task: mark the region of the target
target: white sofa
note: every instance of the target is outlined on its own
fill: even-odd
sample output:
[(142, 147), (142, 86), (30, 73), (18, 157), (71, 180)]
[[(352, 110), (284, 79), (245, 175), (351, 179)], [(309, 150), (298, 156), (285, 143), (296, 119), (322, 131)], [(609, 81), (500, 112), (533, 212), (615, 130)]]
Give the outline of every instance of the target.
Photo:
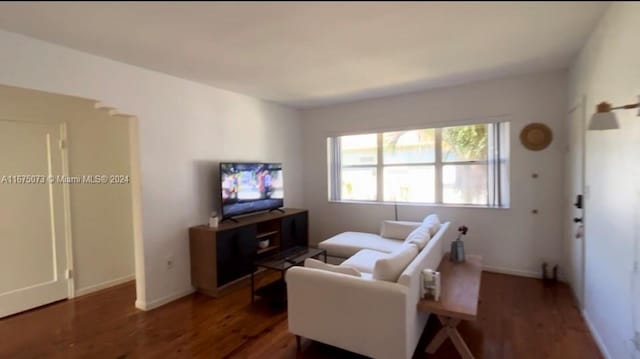
[(399, 250), (403, 246), (404, 240), (385, 238), (375, 234), (352, 232), (345, 232), (320, 243), (318, 247), (327, 249), (329, 254), (350, 258), (343, 265), (351, 263), (361, 271), (360, 276), (337, 273), (331, 271), (306, 267), (291, 268), (286, 274), (288, 302), (288, 315), (289, 331), (295, 335), (311, 339), (374, 358), (387, 359), (411, 358), (421, 336), (428, 318), (428, 313), (417, 313), (417, 303), (420, 297), (421, 271), (426, 268), (436, 269), (443, 255), (443, 237), (449, 226), (449, 222), (440, 223), (440, 228), (402, 271), (396, 282), (375, 279), (366, 269), (371, 269), (379, 258)]

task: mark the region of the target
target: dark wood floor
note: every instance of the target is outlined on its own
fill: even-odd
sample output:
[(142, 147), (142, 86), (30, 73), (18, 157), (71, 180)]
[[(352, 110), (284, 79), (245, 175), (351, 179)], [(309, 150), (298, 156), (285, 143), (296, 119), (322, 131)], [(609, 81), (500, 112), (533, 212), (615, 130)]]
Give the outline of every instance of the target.
[[(360, 358), (357, 356), (329, 346), (305, 340), (302, 353), (296, 353), (295, 337), (287, 332), (286, 311), (273, 309), (263, 301), (251, 306), (248, 286), (241, 288), (220, 299), (194, 294), (149, 312), (138, 311), (133, 306), (136, 291), (132, 282), (73, 300), (60, 302), (21, 314), (0, 320), (0, 358), (300, 358)], [(460, 332), (477, 358), (602, 358), (566, 286), (546, 287), (538, 280), (484, 272), (482, 278), (481, 301), (477, 323), (461, 323)], [(414, 358), (459, 358), (449, 340), (432, 356), (423, 353), (426, 344), (440, 327), (435, 320), (430, 320)], [(263, 281), (273, 277), (263, 277)]]

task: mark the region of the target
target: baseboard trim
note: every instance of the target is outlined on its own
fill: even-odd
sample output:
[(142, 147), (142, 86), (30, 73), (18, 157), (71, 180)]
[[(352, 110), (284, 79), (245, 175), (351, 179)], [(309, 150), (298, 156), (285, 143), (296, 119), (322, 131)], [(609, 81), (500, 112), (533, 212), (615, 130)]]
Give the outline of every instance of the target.
[(524, 270), (507, 268), (503, 267), (490, 266), (484, 265), (483, 270), (485, 271), (503, 274), (513, 275), (517, 276), (535, 278), (541, 278), (541, 274), (537, 272), (533, 271)]
[(130, 281), (135, 280), (135, 274), (131, 274), (126, 276), (106, 281), (93, 285), (75, 290), (74, 297), (77, 297), (89, 294), (98, 291)]
[(190, 287), (190, 289), (177, 292), (164, 297), (159, 298), (151, 301), (145, 302), (140, 301), (136, 300), (135, 304), (136, 308), (144, 311), (148, 311), (159, 307), (174, 301), (188, 295), (192, 294), (196, 290)]
[(582, 310), (581, 313), (591, 333), (595, 340), (596, 344), (600, 350), (603, 356), (607, 359), (611, 359), (613, 358), (608, 351), (601, 337), (592, 322), (586, 310)]

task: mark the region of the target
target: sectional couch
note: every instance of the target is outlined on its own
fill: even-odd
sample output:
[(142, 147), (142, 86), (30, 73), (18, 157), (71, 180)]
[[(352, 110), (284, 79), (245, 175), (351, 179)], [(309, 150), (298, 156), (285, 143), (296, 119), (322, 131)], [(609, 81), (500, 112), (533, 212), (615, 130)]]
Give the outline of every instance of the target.
[(304, 267), (292, 268), (286, 272), (289, 331), (298, 336), (311, 339), (374, 358), (386, 359), (411, 358), (419, 341), (428, 318), (428, 313), (419, 313), (416, 308), (421, 292), (421, 271), (426, 268), (436, 269), (444, 253), (443, 238), (449, 226), (449, 222), (441, 223), (436, 215), (430, 215), (421, 222), (407, 222), (387, 221), (383, 222), (380, 235), (360, 232), (345, 232), (319, 243), (319, 247), (327, 250), (329, 255), (347, 258), (341, 265), (330, 265), (308, 259)]

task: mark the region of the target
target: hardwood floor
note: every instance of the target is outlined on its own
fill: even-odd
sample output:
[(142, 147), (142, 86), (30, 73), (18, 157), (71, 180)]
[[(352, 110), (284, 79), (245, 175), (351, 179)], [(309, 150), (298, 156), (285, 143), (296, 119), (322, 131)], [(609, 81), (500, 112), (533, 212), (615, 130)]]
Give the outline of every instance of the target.
[[(249, 287), (243, 287), (217, 300), (198, 294), (191, 295), (150, 312), (139, 311), (134, 308), (135, 288), (132, 282), (73, 300), (56, 303), (24, 313), (0, 320), (0, 358), (294, 358), (361, 358), (356, 355), (320, 343), (303, 340), (303, 352), (297, 354), (295, 337), (287, 332), (286, 311), (272, 308), (267, 304), (258, 300), (255, 306), (250, 305)], [(577, 309), (567, 286), (546, 287), (538, 280), (483, 272), (478, 322), (463, 323), (458, 327), (476, 358), (603, 358)], [(439, 327), (437, 321), (430, 319), (414, 358), (459, 358), (450, 341), (445, 343), (435, 355), (424, 354), (424, 348)], [(272, 280), (274, 275), (262, 276), (261, 281)]]

